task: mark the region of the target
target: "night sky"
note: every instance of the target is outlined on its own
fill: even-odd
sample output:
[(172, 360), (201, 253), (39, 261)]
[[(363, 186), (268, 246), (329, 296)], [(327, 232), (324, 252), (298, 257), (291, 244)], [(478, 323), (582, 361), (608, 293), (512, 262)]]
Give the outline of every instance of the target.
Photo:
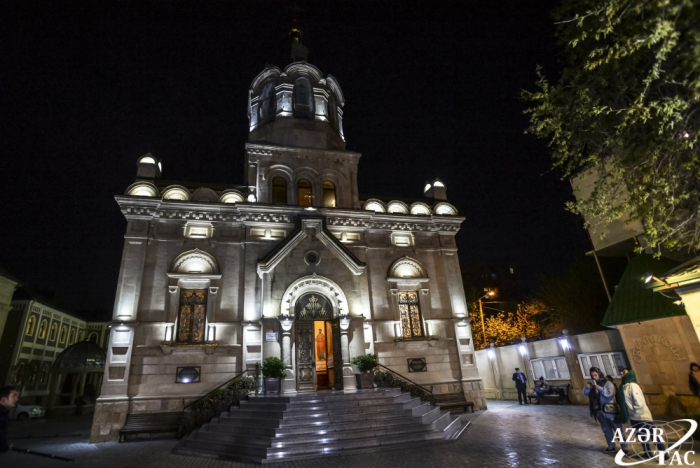
[[(284, 4), (267, 1), (169, 2), (56, 2), (4, 4), (0, 9), (0, 131), (4, 197), (0, 235), (0, 264), (32, 288), (56, 292), (55, 300), (74, 310), (112, 309), (126, 223), (113, 198), (134, 181), (137, 157), (149, 151), (163, 161), (163, 179), (237, 184), (242, 183), (248, 85), (267, 63), (282, 65), (289, 53), (287, 32), (294, 13)], [(552, 77), (557, 76), (561, 55), (553, 37), (552, 0), (444, 2), (299, 2), (298, 20), (305, 28), (310, 62), (337, 78), (346, 98), (343, 120), (348, 149), (362, 153), (359, 176), (360, 193), (420, 198), (425, 181), (439, 176), (447, 186), (448, 197), (466, 219), (457, 238), (462, 268), (479, 261), (506, 261), (530, 276), (559, 273), (588, 250), (584, 231), (563, 204), (572, 197), (570, 186), (551, 169), (547, 144), (523, 133), (528, 123), (518, 94), (522, 88), (533, 89), (537, 63)]]

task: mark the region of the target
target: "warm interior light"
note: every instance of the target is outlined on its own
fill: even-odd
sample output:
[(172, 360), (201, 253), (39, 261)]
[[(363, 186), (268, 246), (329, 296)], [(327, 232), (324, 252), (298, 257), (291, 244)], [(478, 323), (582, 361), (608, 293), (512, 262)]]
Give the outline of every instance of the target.
[(495, 292), (491, 291), (489, 291), (488, 294), (489, 297), (491, 297), (495, 296)]

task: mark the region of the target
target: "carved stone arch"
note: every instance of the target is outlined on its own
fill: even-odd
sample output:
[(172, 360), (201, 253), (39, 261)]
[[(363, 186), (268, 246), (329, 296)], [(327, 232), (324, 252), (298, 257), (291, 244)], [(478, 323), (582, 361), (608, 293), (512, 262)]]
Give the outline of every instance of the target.
[(314, 198), (312, 201), (311, 206), (318, 206), (318, 198), (322, 192), (322, 183), (319, 179), (319, 173), (315, 169), (308, 167), (302, 167), (294, 170), (293, 186), (293, 203), (299, 204), (297, 187), (300, 180), (305, 179), (311, 183), (312, 187), (312, 193)]
[(328, 180), (334, 184), (335, 188), (336, 207), (339, 207), (348, 205), (345, 198), (347, 182), (345, 176), (337, 170), (328, 168), (329, 169), (324, 169), (319, 172), (319, 182), (321, 186), (321, 190), (323, 190), (323, 183)]
[(293, 204), (292, 200), (295, 198), (293, 195), (296, 189), (294, 179), (294, 171), (286, 165), (277, 164), (269, 167), (265, 170), (265, 179), (267, 182), (267, 188), (269, 196), (268, 199), (268, 203), (272, 203), (273, 197), (273, 182), (275, 178), (279, 177), (285, 180), (287, 184), (287, 204)]
[(293, 316), (297, 300), (308, 293), (317, 293), (328, 299), (333, 309), (332, 317), (335, 318), (340, 316), (349, 315), (348, 304), (346, 297), (342, 289), (334, 282), (327, 278), (314, 274), (298, 279), (289, 285), (282, 297), (281, 310), (281, 315), (286, 316)]
[(390, 278), (428, 278), (427, 272), (423, 265), (418, 261), (410, 257), (406, 256), (397, 260), (390, 266), (387, 277)]
[(345, 100), (341, 89), (336, 79), (331, 75), (327, 75), (326, 82), (328, 87), (334, 94), (336, 98), (336, 104), (340, 107), (344, 107)]
[(175, 274), (194, 274), (215, 275), (219, 275), (219, 268), (215, 257), (208, 253), (198, 249), (195, 249), (181, 254), (173, 260), (169, 272)]
[(305, 62), (297, 62), (289, 65), (284, 69), (284, 73), (289, 77), (291, 83), (294, 83), (295, 80), (300, 77), (306, 77), (310, 82), (312, 86), (316, 86), (324, 78), (320, 70), (314, 66)]
[(255, 96), (260, 92), (260, 87), (267, 79), (272, 78), (279, 82), (281, 71), (278, 67), (274, 66), (265, 68), (262, 72), (258, 74), (250, 85), (250, 89)]

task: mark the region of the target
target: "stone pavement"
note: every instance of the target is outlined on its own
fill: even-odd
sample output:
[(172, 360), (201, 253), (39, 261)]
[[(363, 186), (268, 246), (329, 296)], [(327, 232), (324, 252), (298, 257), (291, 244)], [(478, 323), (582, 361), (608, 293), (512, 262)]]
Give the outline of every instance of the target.
[[(550, 466), (568, 468), (616, 467), (613, 457), (601, 452), (605, 444), (600, 426), (589, 417), (587, 406), (549, 404), (520, 406), (516, 402), (488, 401), (489, 410), (462, 416), (470, 425), (456, 442), (442, 442), (431, 445), (372, 453), (366, 453), (268, 465), (277, 468), (326, 468), (330, 465), (341, 468), (434, 467), (459, 467), (520, 468)], [(88, 443), (91, 415), (53, 420), (14, 422), (10, 425), (11, 438), (25, 437), (31, 434), (36, 438), (13, 440), (16, 446), (72, 458), (76, 462), (65, 462), (12, 452), (0, 455), (0, 467), (5, 468), (133, 468), (239, 468), (259, 466), (175, 455), (170, 452), (178, 441), (162, 440), (92, 444)], [(80, 437), (43, 438), (35, 437), (56, 434), (81, 434)], [(696, 455), (690, 458), (700, 467), (700, 458)], [(638, 466), (659, 466), (653, 462)]]

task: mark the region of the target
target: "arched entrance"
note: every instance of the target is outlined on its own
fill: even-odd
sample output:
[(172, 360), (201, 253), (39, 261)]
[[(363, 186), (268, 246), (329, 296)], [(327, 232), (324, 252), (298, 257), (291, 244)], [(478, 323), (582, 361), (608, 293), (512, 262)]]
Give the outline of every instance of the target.
[(295, 361), (296, 387), (297, 391), (312, 391), (327, 388), (339, 390), (343, 388), (342, 356), (339, 317), (347, 315), (347, 304), (344, 294), (337, 284), (326, 278), (313, 275), (296, 281), (288, 288), (283, 297), (283, 315), (294, 317), (295, 329)]

